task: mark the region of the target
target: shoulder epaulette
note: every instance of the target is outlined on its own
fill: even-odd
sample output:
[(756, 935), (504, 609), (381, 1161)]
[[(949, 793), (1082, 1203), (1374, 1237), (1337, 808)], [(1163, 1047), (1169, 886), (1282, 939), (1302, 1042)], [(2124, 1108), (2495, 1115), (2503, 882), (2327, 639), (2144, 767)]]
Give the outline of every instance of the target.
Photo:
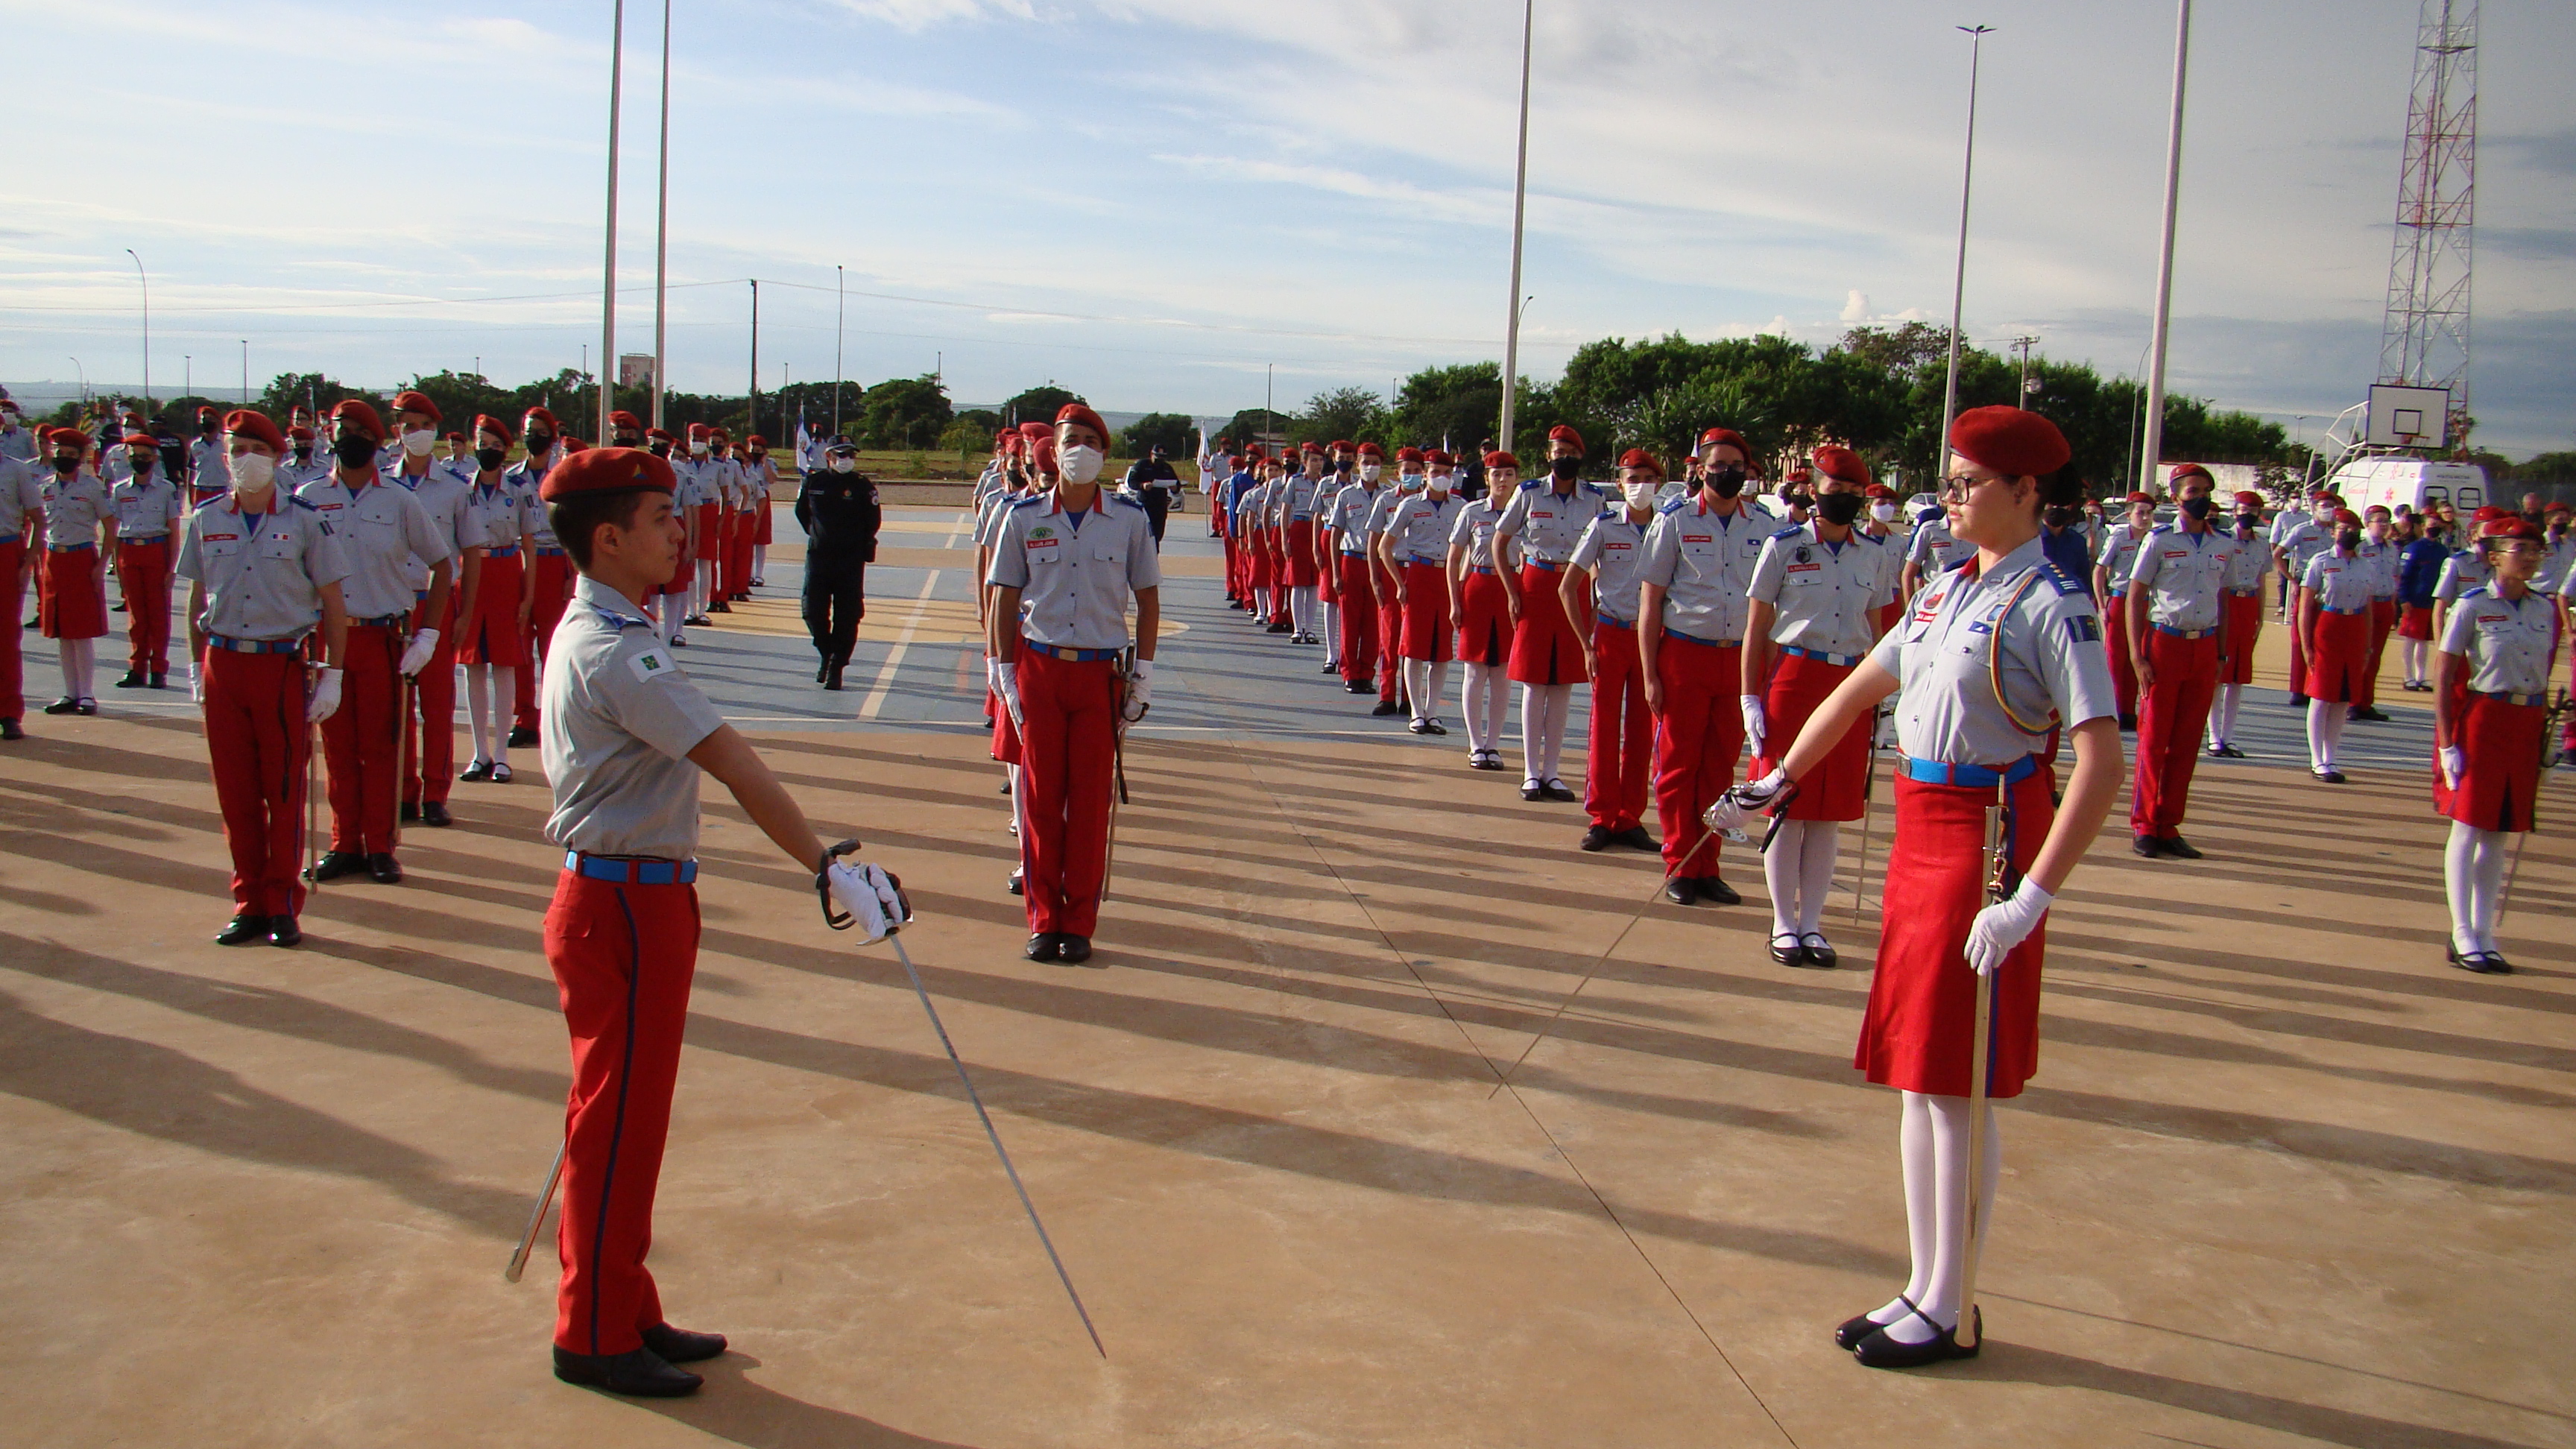
[(1114, 502), (1126, 507), (1140, 512), (1144, 511), (1144, 505), (1140, 500), (1121, 493), (1112, 493), (1107, 496)]
[(1047, 495), (1043, 493), (1030, 495), (1016, 500), (1012, 505), (1013, 509), (1024, 508), (1047, 501)]
[(2069, 575), (2053, 559), (2042, 563), (2041, 570), (2056, 588), (2061, 596), (2084, 594), (2089, 596), (2089, 588)]
[(308, 511), (319, 511), (316, 505), (302, 497), (290, 495), (289, 501), (295, 506), (302, 508)]
[(1690, 502), (1689, 496), (1685, 494), (1658, 505), (1657, 512), (1663, 515), (1670, 515), (1676, 513)]
[(1620, 510), (1605, 507), (1596, 514), (1596, 520), (1605, 521), (1615, 518)]
[(2151, 527), (2149, 537), (2159, 534), (2168, 534), (2176, 531), (2175, 526), (2170, 524), (2161, 524)]
[(1802, 535), (1805, 531), (1803, 525), (1795, 525), (1776, 532), (1769, 537), (1776, 540), (1788, 539)]

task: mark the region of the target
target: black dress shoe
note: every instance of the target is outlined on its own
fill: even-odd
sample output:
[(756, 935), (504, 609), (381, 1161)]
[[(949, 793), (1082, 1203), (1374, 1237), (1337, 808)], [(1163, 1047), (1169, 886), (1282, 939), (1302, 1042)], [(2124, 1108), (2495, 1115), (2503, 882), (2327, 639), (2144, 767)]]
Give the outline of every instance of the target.
[(817, 673), (815, 679), (818, 684), (824, 682), (829, 675), (831, 664), (829, 660), (825, 659), (818, 663)]
[(147, 676), (144, 671), (130, 670), (114, 682), (113, 687), (124, 689), (141, 688), (147, 686)]
[(403, 823), (417, 823), (420, 819), (420, 808), (417, 803), (407, 802), (398, 806), (398, 818)]
[[(1881, 1325), (1865, 1314), (1846, 1321), (1837, 1328), (1834, 1335), (1835, 1346), (1847, 1351), (1855, 1348), (1861, 1340), (1878, 1331)], [(1916, 1306), (1900, 1294), (1897, 1299), (1911, 1309)]]
[(1410, 722), (1408, 726), (1409, 731), (1417, 735), (1427, 735), (1431, 733), (1429, 722), (1423, 719), (1415, 719)]
[(2162, 838), (2158, 843), (2165, 855), (2180, 859), (2195, 860), (2204, 858), (2205, 854), (2178, 835)]
[(2303, 693), (2293, 691), (2290, 696), (2290, 702), (2293, 707), (2304, 708), (2308, 703), (2308, 697)]
[(1338, 661), (1326, 663), (1320, 672), (1327, 675), (1339, 675), (1341, 671)]
[(1006, 879), (1006, 888), (1009, 894), (1016, 896), (1024, 896), (1023, 872), (1015, 868)]
[(1612, 838), (1615, 843), (1634, 849), (1651, 853), (1659, 853), (1660, 845), (1643, 825), (1640, 824), (1616, 833)]
[(488, 761), (478, 759), (469, 763), (468, 767), (458, 775), (459, 782), (479, 782), (488, 781), (492, 775), (492, 764)]
[(2373, 706), (2359, 706), (2348, 711), (2348, 720), (2360, 722), (2390, 722), (2392, 717)]
[(730, 604), (726, 599), (718, 599), (709, 605), (709, 613), (720, 612), (728, 613), (732, 612)]
[(1358, 695), (1371, 695), (1376, 693), (1376, 686), (1371, 682), (1364, 680), (1347, 682), (1345, 686), (1346, 692)]
[(1805, 965), (1818, 969), (1837, 969), (1839, 960), (1838, 953), (1822, 934), (1817, 932), (1805, 932), (1799, 937), (1805, 954)]
[(1064, 934), (1059, 937), (1057, 958), (1064, 963), (1074, 964), (1089, 960), (1092, 954), (1092, 943), (1086, 935)]
[(1742, 899), (1739, 893), (1719, 877), (1713, 875), (1699, 878), (1698, 887), (1702, 899), (1725, 905), (1739, 905)]
[(152, 672), (149, 677), (149, 687), (158, 690), (167, 688), (167, 672)]
[(2313, 769), (2312, 774), (2319, 782), (2329, 784), (2341, 784), (2346, 783), (2346, 777), (2342, 771), (2330, 769)]
[(369, 868), (366, 857), (356, 852), (328, 851), (306, 872), (307, 880), (315, 882), (325, 882), (365, 872)]
[(490, 783), (501, 784), (510, 783), (514, 778), (514, 772), (508, 764), (496, 761), (490, 768), (488, 778)]
[(389, 885), (399, 883), (403, 877), (402, 871), (394, 856), (387, 852), (377, 852), (366, 857), (366, 867), (369, 874), (376, 883)]
[(1441, 722), (1436, 717), (1425, 721), (1424, 733), (1443, 737), (1449, 733)]
[(252, 944), (265, 939), (270, 929), (270, 918), (262, 915), (243, 914), (235, 917), (213, 939), (216, 944), (223, 946), (240, 946)]
[(1371, 711), (1372, 717), (1384, 717), (1398, 715), (1404, 713), (1404, 707), (1398, 701), (1382, 699)]
[(0, 718), (0, 741), (21, 741), (25, 736), (18, 717)]
[(694, 1393), (703, 1382), (700, 1376), (673, 1366), (647, 1346), (618, 1355), (582, 1355), (557, 1347), (553, 1349), (554, 1376), (565, 1382), (633, 1397), (681, 1397)]
[(2162, 854), (2162, 847), (2159, 839), (2150, 835), (2141, 834), (2133, 837), (2133, 852), (2142, 858), (2153, 859)]
[(1024, 948), (1024, 953), (1031, 961), (1050, 961), (1058, 959), (1059, 948), (1063, 939), (1059, 933), (1041, 932), (1032, 935)]
[[(1876, 1368), (1903, 1368), (1977, 1356), (1982, 1346), (1982, 1332), (1976, 1344), (1963, 1348), (1957, 1344), (1954, 1329), (1941, 1329), (1934, 1338), (1920, 1343), (1904, 1343), (1889, 1337), (1883, 1328), (1862, 1339), (1853, 1349), (1854, 1357), (1865, 1366)], [(1981, 1309), (1973, 1311), (1981, 1328)]]
[(841, 691), (843, 687), (843, 668), (836, 662), (828, 669), (826, 678), (822, 682), (822, 687), (828, 691)]
[(1579, 848), (1586, 852), (1598, 852), (1607, 848), (1616, 838), (1608, 827), (1595, 823), (1588, 827), (1581, 840)]
[(1769, 954), (1774, 963), (1786, 966), (1800, 966), (1805, 964), (1805, 953), (1798, 937), (1793, 934), (1773, 935), (1769, 941)]
[(2221, 745), (2212, 751), (2213, 755), (2220, 758), (2235, 759), (2249, 758), (2244, 751), (2230, 743)]
[(267, 938), (270, 944), (277, 947), (294, 947), (300, 945), (303, 937), (297, 918), (289, 914), (270, 918)]
[(728, 1340), (721, 1334), (696, 1332), (679, 1329), (666, 1322), (642, 1330), (641, 1336), (645, 1346), (668, 1363), (676, 1364), (700, 1361), (721, 1356), (728, 1348)]
[(1266, 632), (1274, 634), (1286, 634), (1292, 632), (1290, 624), (1282, 622), (1269, 625)]
[(2511, 967), (2500, 954), (2485, 952), (2461, 952), (2454, 947), (2446, 947), (2446, 958), (2449, 964), (2474, 973), (2483, 974), (2510, 974)]
[(1547, 800), (1561, 802), (1573, 802), (1579, 797), (1559, 779), (1552, 779), (1543, 783), (1541, 789), (1542, 797)]
[(533, 726), (513, 726), (507, 741), (508, 747), (532, 746), (538, 743), (538, 732)]
[(1671, 903), (1684, 906), (1696, 904), (1699, 898), (1698, 881), (1693, 877), (1674, 876), (1666, 880), (1663, 890), (1664, 898)]
[(424, 802), (421, 807), (421, 819), (425, 825), (436, 828), (443, 828), (453, 826), (453, 816), (444, 802)]

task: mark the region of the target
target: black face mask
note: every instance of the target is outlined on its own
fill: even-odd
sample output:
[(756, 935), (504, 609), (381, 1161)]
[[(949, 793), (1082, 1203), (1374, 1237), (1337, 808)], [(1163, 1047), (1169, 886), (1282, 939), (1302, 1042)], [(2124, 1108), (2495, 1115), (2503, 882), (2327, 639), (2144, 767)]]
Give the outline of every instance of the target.
[(333, 445), (333, 455), (342, 465), (353, 469), (372, 464), (377, 455), (378, 447), (376, 442), (361, 435), (353, 435), (337, 439)]
[(1797, 509), (1810, 509), (1813, 505), (1813, 499), (1806, 493), (1783, 493), (1783, 501), (1787, 506)]
[(1704, 483), (1722, 499), (1733, 499), (1741, 493), (1747, 480), (1747, 475), (1741, 467), (1729, 464), (1705, 475)]
[(68, 476), (76, 472), (80, 461), (80, 454), (56, 454), (53, 460), (53, 466), (56, 472)]
[(2049, 507), (2044, 510), (2043, 519), (2048, 526), (2061, 529), (2073, 526), (2081, 516), (2081, 510), (2068, 507)]
[(671, 448), (671, 443), (661, 440), (656, 440), (649, 445), (650, 453), (657, 457), (667, 457)]
[(627, 448), (640, 447), (641, 439), (636, 435), (620, 433), (614, 436), (613, 445), (618, 447)]
[(554, 443), (554, 437), (546, 434), (532, 432), (526, 435), (525, 441), (528, 454), (532, 457), (539, 456), (550, 450)]
[(129, 460), (135, 475), (139, 477), (149, 472), (157, 460), (157, 454), (137, 452), (130, 455)]
[(766, 456), (766, 452), (754, 450), (747, 455), (749, 461), (756, 463), (762, 461)]
[(477, 450), (474, 455), (479, 468), (483, 470), (491, 470), (499, 468), (507, 456), (504, 449), (485, 447)]
[(2186, 498), (2182, 500), (2179, 506), (2184, 515), (2196, 521), (2206, 520), (2212, 512), (2213, 500), (2206, 495)]
[(1837, 492), (1818, 495), (1816, 509), (1822, 520), (1831, 525), (1848, 527), (1858, 518), (1865, 500), (1864, 496), (1856, 493)]
[(291, 450), (296, 463), (305, 464), (310, 462), (312, 451), (310, 445), (299, 445)]
[(1552, 478), (1560, 482), (1571, 482), (1578, 476), (1581, 459), (1568, 457), (1550, 459), (1549, 471)]
[(2356, 549), (2361, 539), (2360, 532), (2349, 530), (2339, 530), (2336, 535), (2337, 548), (2348, 552)]

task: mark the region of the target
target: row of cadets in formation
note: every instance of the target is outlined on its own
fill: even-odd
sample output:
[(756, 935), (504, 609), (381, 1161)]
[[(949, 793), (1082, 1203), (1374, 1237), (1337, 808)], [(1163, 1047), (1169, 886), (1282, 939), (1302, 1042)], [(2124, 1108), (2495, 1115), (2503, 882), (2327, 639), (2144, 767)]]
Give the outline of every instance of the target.
[[(653, 611), (658, 626), (673, 646), (686, 647), (684, 625), (712, 625), (711, 614), (732, 612), (731, 604), (750, 601), (752, 588), (765, 585), (766, 551), (773, 537), (770, 502), (782, 484), (764, 437), (752, 433), (737, 447), (724, 428), (692, 423), (686, 428), (681, 457), (671, 457), (687, 539), (683, 560)], [(646, 435), (656, 456), (670, 457), (675, 439), (656, 428)], [(634, 424), (631, 413), (613, 416)]]

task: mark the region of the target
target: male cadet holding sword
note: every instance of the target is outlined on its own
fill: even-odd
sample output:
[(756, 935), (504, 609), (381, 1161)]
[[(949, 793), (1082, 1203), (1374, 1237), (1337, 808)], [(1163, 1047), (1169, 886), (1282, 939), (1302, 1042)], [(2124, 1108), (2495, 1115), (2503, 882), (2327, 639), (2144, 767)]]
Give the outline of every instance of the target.
[(2176, 468), (2169, 481), (2179, 500), (2176, 524), (2156, 528), (2138, 548), (2118, 608), (2127, 618), (2125, 634), (2137, 691), (2138, 731), (2131, 825), (2134, 852), (2143, 858), (2199, 859), (2202, 854), (2178, 833), (2224, 659), (2252, 642), (2229, 636), (2228, 585), (2240, 551), (2256, 547), (2210, 527), (2215, 480), (2200, 464), (2186, 464)]
[[(1148, 710), (1159, 619), (1159, 564), (1145, 510), (1097, 486), (1111, 434), (1093, 409), (1069, 403), (1057, 415), (1058, 487), (1016, 503), (1004, 517), (993, 547), (988, 635), (993, 689), (1017, 725), (1021, 743), (1020, 830), (1030, 960), (1088, 960), (1105, 878), (1117, 737)], [(1132, 592), (1137, 609), (1132, 676), (1119, 679), (1118, 662), (1129, 646), (1125, 606)]]
[(347, 575), (342, 587), (348, 615), (343, 705), (321, 723), (331, 814), (330, 848), (310, 870), (316, 883), (364, 872), (381, 885), (399, 883), (402, 873), (393, 853), (398, 835), (397, 798), (405, 680), (423, 669), (440, 642), (434, 633), (410, 634), (417, 600), (410, 561), (417, 558), (429, 566), (427, 617), (445, 618), (453, 571), (446, 544), (413, 492), (386, 484), (375, 461), (387, 430), (372, 408), (358, 399), (343, 399), (331, 409), (336, 465), (331, 478), (301, 488), (296, 497), (319, 513), (335, 534), (345, 555)]
[(700, 772), (714, 775), (766, 836), (814, 876), (819, 892), (857, 918), (872, 941), (909, 918), (896, 882), (877, 866), (838, 864), (753, 748), (679, 670), (642, 606), (675, 569), (683, 528), (673, 508), (671, 466), (646, 452), (614, 447), (577, 452), (545, 472), (540, 499), (578, 574), (574, 601), (545, 665), (542, 753), (554, 804), (545, 836), (567, 850), (542, 933), (570, 1033), (573, 1074), (567, 1101), (553, 1370), (562, 1381), (634, 1396), (675, 1397), (696, 1391), (702, 1378), (675, 1365), (725, 1353), (725, 1337), (671, 1326), (645, 1263), (699, 937), (696, 879)]
[(414, 648), (429, 640), (426, 662), (414, 671), (413, 708), (404, 712), (400, 770), (400, 819), (444, 828), (454, 822), (446, 804), (456, 775), (453, 761), (459, 622), (465, 604), (475, 604), (486, 539), (471, 501), (473, 478), (431, 460), (440, 414), (434, 401), (419, 391), (405, 390), (392, 399), (400, 450), (392, 481), (413, 494), (452, 562), (451, 584), (439, 613), (427, 585), (435, 569), (423, 556), (410, 559), (408, 569), (416, 600), (411, 625)]

